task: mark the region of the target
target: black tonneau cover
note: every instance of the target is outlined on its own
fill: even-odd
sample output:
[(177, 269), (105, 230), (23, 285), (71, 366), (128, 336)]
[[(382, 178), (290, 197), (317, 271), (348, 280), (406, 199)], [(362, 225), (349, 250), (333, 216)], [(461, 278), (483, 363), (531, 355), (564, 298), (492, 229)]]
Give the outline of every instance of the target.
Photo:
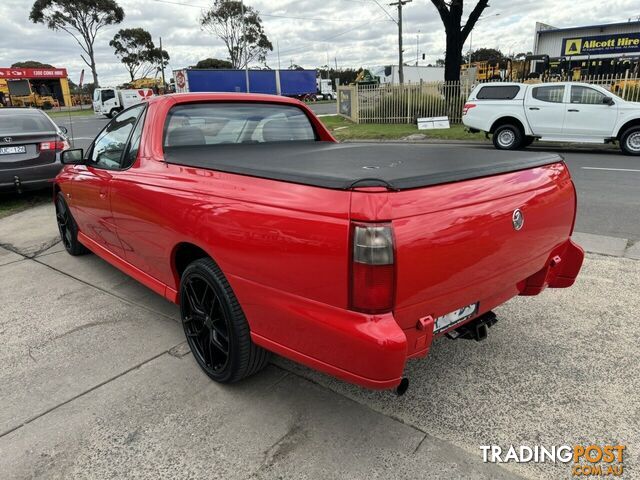
[(410, 189), (466, 180), (527, 169), (564, 161), (559, 155), (541, 152), (500, 151), (489, 148), (475, 148), (406, 144), (387, 144), (312, 142), (283, 142), (277, 143), (189, 146), (165, 147), (165, 159), (168, 163), (201, 168), (313, 186), (345, 190), (358, 186), (385, 186), (394, 190)]

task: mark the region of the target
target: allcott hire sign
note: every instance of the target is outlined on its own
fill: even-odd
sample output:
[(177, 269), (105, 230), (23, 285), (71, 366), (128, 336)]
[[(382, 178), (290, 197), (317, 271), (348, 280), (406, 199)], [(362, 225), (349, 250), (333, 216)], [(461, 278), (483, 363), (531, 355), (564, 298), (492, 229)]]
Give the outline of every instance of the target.
[(568, 38), (563, 39), (562, 52), (562, 56), (593, 55), (606, 54), (635, 53), (640, 52), (640, 32), (636, 33), (620, 34), (614, 34)]

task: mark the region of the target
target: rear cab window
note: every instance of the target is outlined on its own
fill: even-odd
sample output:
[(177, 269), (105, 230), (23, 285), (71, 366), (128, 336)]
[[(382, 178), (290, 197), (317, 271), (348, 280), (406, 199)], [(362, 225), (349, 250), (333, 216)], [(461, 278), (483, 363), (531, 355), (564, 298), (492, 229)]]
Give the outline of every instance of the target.
[(499, 86), (487, 86), (481, 87), (476, 96), (477, 100), (511, 100), (515, 98), (518, 94), (520, 90), (520, 87), (516, 85), (501, 85)]
[(234, 102), (210, 102), (178, 105), (171, 109), (166, 120), (163, 143), (164, 147), (195, 146), (210, 145), (313, 141), (317, 139), (316, 133), (307, 115), (299, 107), (287, 105)]

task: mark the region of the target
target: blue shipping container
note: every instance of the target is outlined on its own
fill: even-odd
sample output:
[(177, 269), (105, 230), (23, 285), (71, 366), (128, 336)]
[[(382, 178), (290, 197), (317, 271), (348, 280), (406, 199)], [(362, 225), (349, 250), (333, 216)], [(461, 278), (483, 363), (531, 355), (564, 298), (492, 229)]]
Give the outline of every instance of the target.
[[(251, 93), (278, 94), (278, 72), (280, 79), (280, 95), (293, 96), (316, 93), (316, 70), (283, 70), (279, 71), (273, 70), (249, 70), (249, 85)], [(246, 70), (200, 69), (187, 69), (189, 92), (246, 92)]]

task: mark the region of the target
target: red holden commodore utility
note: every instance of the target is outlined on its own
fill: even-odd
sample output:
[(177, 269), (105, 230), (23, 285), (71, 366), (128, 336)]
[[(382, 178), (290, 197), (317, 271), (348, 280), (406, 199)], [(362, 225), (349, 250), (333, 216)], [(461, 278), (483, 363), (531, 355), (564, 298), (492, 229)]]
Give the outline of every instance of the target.
[(583, 262), (583, 250), (570, 240), (576, 213), (576, 193), (566, 165), (559, 155), (414, 145), (339, 144), (303, 102), (280, 97), (254, 94), (168, 94), (120, 112), (100, 133), (87, 151), (69, 150), (62, 155), (65, 166), (55, 181), (55, 203), (61, 239), (72, 256), (91, 251), (180, 307), (183, 328), (196, 362), (215, 382), (235, 382), (262, 369), (270, 351), (367, 388), (407, 390), (408, 382), (402, 375), (407, 360), (426, 356), (435, 337), (484, 339), (495, 318), (491, 310), (517, 295), (537, 295), (546, 289), (572, 286)]

